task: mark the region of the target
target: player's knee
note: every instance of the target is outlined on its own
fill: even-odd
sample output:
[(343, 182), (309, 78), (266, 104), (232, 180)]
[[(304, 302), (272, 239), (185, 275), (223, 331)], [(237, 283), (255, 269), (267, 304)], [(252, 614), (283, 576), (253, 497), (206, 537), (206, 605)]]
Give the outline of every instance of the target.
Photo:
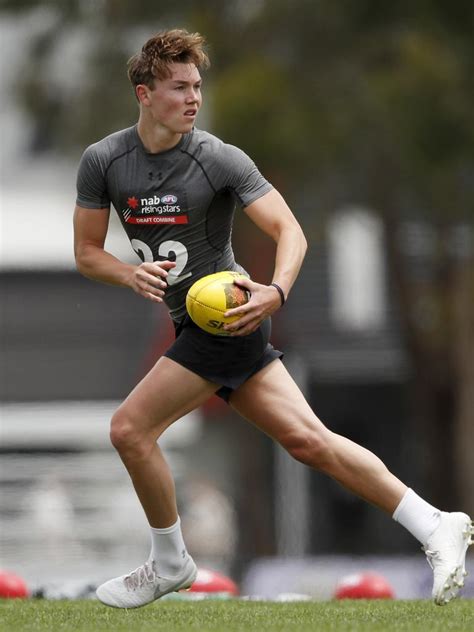
[(331, 449), (328, 441), (324, 434), (317, 429), (303, 428), (291, 432), (281, 443), (291, 456), (302, 463), (311, 467), (324, 470), (331, 461)]
[(129, 415), (126, 411), (119, 408), (112, 417), (110, 429), (110, 439), (112, 444), (119, 453), (123, 459), (135, 458), (135, 459), (143, 457), (148, 450), (147, 442), (138, 430), (132, 416)]

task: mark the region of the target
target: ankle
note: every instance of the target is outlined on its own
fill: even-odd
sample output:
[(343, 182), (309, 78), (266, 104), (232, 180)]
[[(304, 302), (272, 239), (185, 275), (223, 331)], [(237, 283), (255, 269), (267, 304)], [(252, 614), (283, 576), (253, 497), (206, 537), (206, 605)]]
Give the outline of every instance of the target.
[(425, 547), (429, 538), (440, 524), (441, 515), (441, 511), (436, 508), (425, 501), (415, 493), (412, 489), (408, 489), (393, 514), (393, 519), (398, 522), (403, 526)]
[(177, 522), (169, 527), (161, 529), (151, 527), (151, 558), (155, 560), (159, 575), (172, 577), (178, 574), (185, 564), (188, 555), (181, 531), (181, 524), (178, 516)]

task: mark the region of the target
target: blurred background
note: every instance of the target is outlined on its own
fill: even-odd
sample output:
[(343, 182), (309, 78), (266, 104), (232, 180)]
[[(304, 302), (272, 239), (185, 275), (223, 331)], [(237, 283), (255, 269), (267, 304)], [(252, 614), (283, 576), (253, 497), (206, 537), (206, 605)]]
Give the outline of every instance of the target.
[[(136, 123), (138, 109), (126, 75), (126, 61), (157, 30), (179, 26), (207, 36), (212, 65), (204, 79), (204, 105), (197, 125), (246, 151), (285, 197), (308, 236), (309, 252), (290, 299), (274, 319), (273, 343), (286, 351), (285, 361), (320, 418), (331, 428), (375, 451), (396, 474), (428, 500), (446, 510), (474, 511), (474, 19), (472, 1), (424, 0), (381, 3), (374, 0), (180, 0), (0, 0), (1, 221), (0, 226), (1, 374), (0, 565), (22, 575), (34, 587), (50, 582), (100, 581), (138, 566), (149, 552), (146, 522), (121, 463), (108, 442), (108, 421), (116, 406), (159, 357), (173, 337), (166, 311), (124, 290), (93, 283), (76, 273), (71, 248), (76, 166), (85, 147), (112, 132)], [(429, 569), (415, 541), (399, 525), (320, 475), (295, 462), (216, 398), (168, 431), (162, 442), (177, 481), (179, 506), (188, 545), (200, 564), (232, 575), (247, 593), (304, 592), (325, 597), (337, 573), (370, 565), (397, 575), (400, 596), (429, 595)], [(271, 281), (274, 246), (237, 211), (234, 242), (237, 258), (259, 282)], [(106, 248), (125, 260), (137, 261), (114, 215)]]

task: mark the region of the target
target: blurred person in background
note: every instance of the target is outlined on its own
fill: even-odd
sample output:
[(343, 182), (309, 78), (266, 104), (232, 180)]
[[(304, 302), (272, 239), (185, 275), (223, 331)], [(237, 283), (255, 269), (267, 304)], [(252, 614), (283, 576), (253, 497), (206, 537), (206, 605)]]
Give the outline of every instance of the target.
[[(110, 135), (86, 149), (80, 163), (77, 182), (78, 192), (74, 220), (77, 270), (90, 279), (131, 289), (156, 304), (165, 302), (176, 329), (176, 340), (115, 412), (111, 425), (111, 440), (126, 467), (151, 528), (151, 551), (148, 560), (132, 572), (107, 581), (97, 589), (97, 596), (104, 604), (124, 608), (143, 606), (168, 593), (189, 587), (196, 578), (196, 566), (184, 543), (177, 508), (173, 478), (157, 442), (166, 428), (215, 394), (224, 398), (236, 411), (282, 445), (296, 459), (335, 478), (344, 487), (393, 516), (421, 542), (434, 572), (433, 598), (441, 605), (455, 597), (464, 580), (464, 563), (472, 529), (470, 517), (463, 513), (445, 513), (430, 505), (388, 471), (374, 454), (323, 426), (280, 360), (282, 354), (270, 345), (270, 316), (284, 304), (301, 267), (307, 246), (301, 227), (279, 193), (269, 184), (244, 152), (193, 126), (202, 102), (200, 70), (208, 66), (203, 37), (183, 30), (169, 30), (151, 37), (128, 63), (128, 73), (139, 107), (138, 124)], [(239, 315), (240, 319), (226, 326), (228, 336), (214, 336), (201, 331), (187, 316), (185, 304), (186, 291), (199, 277), (226, 269), (246, 273), (235, 261), (231, 244), (232, 220), (236, 199), (253, 222), (277, 243), (272, 283), (263, 285), (246, 278), (237, 283), (252, 294), (248, 304), (229, 310), (226, 315)], [(140, 265), (125, 264), (104, 249), (112, 203), (135, 250), (142, 260)]]

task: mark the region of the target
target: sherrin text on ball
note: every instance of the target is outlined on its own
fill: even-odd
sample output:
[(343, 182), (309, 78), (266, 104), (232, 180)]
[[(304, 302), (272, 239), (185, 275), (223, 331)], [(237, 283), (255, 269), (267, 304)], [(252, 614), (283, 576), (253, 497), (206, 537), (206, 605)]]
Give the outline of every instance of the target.
[(203, 330), (214, 335), (230, 335), (224, 329), (224, 325), (238, 320), (239, 316), (229, 317), (224, 317), (224, 313), (229, 310), (240, 306), (248, 302), (250, 295), (248, 291), (235, 284), (234, 280), (241, 278), (246, 278), (243, 274), (231, 271), (222, 271), (202, 277), (193, 284), (187, 293), (186, 302), (187, 310), (192, 320)]

